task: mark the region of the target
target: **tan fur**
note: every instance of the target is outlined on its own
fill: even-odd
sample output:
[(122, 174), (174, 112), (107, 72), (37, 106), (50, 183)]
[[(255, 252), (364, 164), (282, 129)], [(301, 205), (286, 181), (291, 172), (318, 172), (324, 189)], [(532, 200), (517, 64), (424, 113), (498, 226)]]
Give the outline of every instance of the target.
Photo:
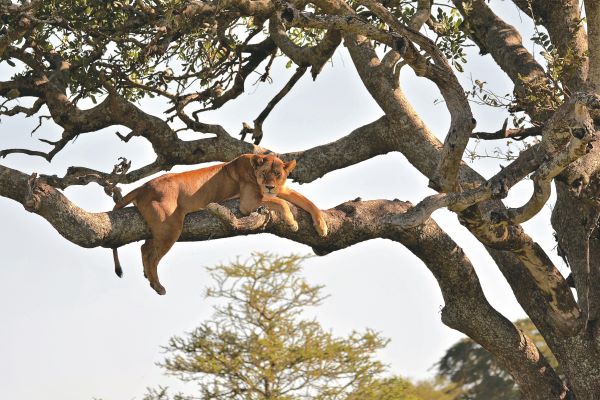
[[(160, 284), (157, 272), (158, 263), (178, 239), (182, 231), (185, 215), (203, 208), (210, 203), (240, 197), (240, 211), (246, 215), (263, 205), (279, 214), (293, 231), (297, 231), (298, 225), (292, 214), (286, 200), (311, 213), (314, 226), (320, 236), (327, 236), (327, 225), (319, 209), (308, 199), (286, 186), (286, 178), (296, 165), (296, 160), (286, 163), (273, 155), (266, 156), (246, 154), (239, 157), (231, 162), (181, 173), (168, 173), (151, 180), (128, 194), (113, 209), (119, 209), (132, 202), (136, 206), (149, 226), (153, 238), (145, 241), (141, 248), (144, 273), (152, 288), (159, 294), (166, 294), (165, 288)], [(113, 251), (116, 274), (121, 277), (122, 272), (116, 247)]]

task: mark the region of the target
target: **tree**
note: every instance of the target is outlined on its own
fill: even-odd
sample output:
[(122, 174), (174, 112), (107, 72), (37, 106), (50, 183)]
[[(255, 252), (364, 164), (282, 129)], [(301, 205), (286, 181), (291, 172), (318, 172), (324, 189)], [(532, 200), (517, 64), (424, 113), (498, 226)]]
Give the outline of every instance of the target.
[(408, 380), (398, 377), (376, 380), (371, 384), (351, 394), (346, 400), (429, 400), (455, 400), (460, 393), (453, 385), (441, 385), (428, 381), (413, 383)]
[[(299, 164), (292, 177), (300, 183), (310, 182), (328, 173), (389, 152), (399, 152), (429, 180), (429, 186), (439, 192), (414, 205), (393, 200), (349, 201), (325, 213), (331, 234), (323, 240), (312, 233), (307, 216), (299, 211), (300, 231), (292, 232), (261, 214), (240, 225), (230, 215), (224, 223), (203, 211), (190, 215), (181, 240), (208, 240), (264, 231), (310, 245), (319, 256), (373, 238), (386, 238), (404, 245), (420, 258), (438, 280), (445, 302), (441, 321), (467, 335), (499, 359), (527, 399), (595, 398), (600, 391), (600, 270), (596, 261), (600, 253), (597, 130), (600, 123), (600, 3), (584, 0), (585, 19), (576, 0), (512, 0), (537, 31), (533, 39), (544, 52), (541, 60), (524, 47), (520, 32), (497, 15), (484, 0), (420, 1), (328, 0), (279, 2), (262, 0), (182, 1), (32, 0), (0, 3), (1, 27), (0, 48), (2, 64), (15, 69), (12, 77), (0, 82), (0, 94), (6, 99), (0, 111), (5, 116), (37, 116), (42, 123), (50, 119), (64, 130), (59, 140), (41, 139), (50, 146), (49, 152), (25, 148), (10, 148), (0, 151), (0, 157), (21, 153), (50, 161), (78, 136), (121, 124), (129, 129), (121, 139), (142, 137), (150, 143), (157, 159), (133, 171), (125, 159), (111, 171), (97, 171), (85, 166), (72, 166), (64, 176), (32, 175), (0, 165), (0, 195), (16, 201), (47, 220), (65, 238), (82, 247), (116, 247), (148, 237), (147, 227), (134, 208), (94, 214), (77, 207), (59, 190), (95, 182), (118, 199), (118, 184), (130, 183), (177, 165), (230, 160), (242, 153), (263, 153), (269, 150), (259, 147), (265, 118), (309, 68), (314, 79), (343, 41), (362, 82), (385, 115), (333, 142), (302, 151), (278, 154), (285, 160), (297, 159)], [(434, 210), (447, 207), (485, 247), (561, 366), (562, 378), (526, 334), (495, 310), (485, 297), (469, 259), (453, 239), (429, 218)], [(252, 124), (244, 124), (240, 141), (218, 124), (203, 122), (201, 111), (219, 109), (241, 95), (254, 72), (267, 82), (275, 59), (282, 55), (298, 66), (295, 73)], [(409, 68), (438, 88), (452, 119), (443, 144), (439, 141), (408, 102), (398, 79), (400, 72)], [(535, 137), (522, 152), (510, 154), (499, 172), (488, 180), (461, 161), (469, 140), (521, 139)], [(513, 93), (506, 97), (489, 91), (481, 78), (466, 92), (457, 79), (466, 61), (465, 47), (475, 45), (482, 54), (489, 54), (514, 85)], [(577, 297), (547, 254), (520, 226), (540, 212), (555, 184), (557, 196), (551, 219), (560, 254), (570, 266)], [(497, 132), (478, 132), (469, 100), (504, 109), (515, 125), (514, 129), (499, 121)], [(535, 191), (522, 207), (508, 208), (501, 201), (514, 185), (530, 177)], [(142, 110), (135, 102), (143, 97), (158, 97), (171, 103), (164, 119)], [(185, 141), (177, 137), (179, 131), (210, 133), (210, 137)], [(224, 204), (236, 211), (235, 200)], [(243, 141), (251, 133), (254, 144)]]
[[(465, 338), (449, 348), (445, 354), (436, 365), (438, 378), (447, 380), (457, 385), (463, 392), (457, 399), (464, 400), (483, 400), (490, 399), (517, 400), (521, 399), (516, 383), (509, 373), (495, 356), (470, 339)], [(530, 320), (524, 319), (515, 322), (516, 326), (531, 337), (540, 351), (549, 361), (553, 368), (558, 369), (558, 364), (554, 356), (550, 351), (544, 340)]]
[[(207, 297), (218, 300), (213, 318), (183, 337), (174, 336), (164, 349), (168, 356), (161, 365), (166, 371), (182, 380), (198, 383), (202, 399), (291, 399), (346, 399), (349, 393), (366, 390), (384, 370), (384, 366), (374, 359), (374, 353), (386, 345), (387, 341), (374, 332), (368, 330), (363, 333), (354, 332), (346, 338), (336, 337), (325, 331), (316, 320), (302, 319), (305, 308), (319, 305), (323, 298), (320, 286), (311, 286), (300, 275), (302, 257), (255, 254), (251, 260), (213, 267), (210, 272), (217, 284), (207, 291)], [(147, 398), (165, 398), (166, 390), (154, 390)], [(397, 386), (394, 393), (400, 393), (402, 388)]]
[[(173, 336), (164, 349), (168, 356), (161, 365), (169, 373), (184, 381), (198, 383), (202, 399), (283, 399), (404, 400), (452, 400), (458, 395), (454, 388), (447, 387), (439, 389), (431, 382), (414, 383), (399, 377), (383, 378), (384, 366), (374, 358), (376, 351), (382, 349), (389, 342), (372, 331), (354, 332), (346, 338), (336, 337), (325, 331), (315, 319), (301, 319), (306, 308), (318, 306), (324, 298), (321, 293), (322, 286), (310, 286), (300, 274), (303, 257), (254, 254), (250, 260), (209, 268), (216, 286), (207, 289), (207, 297), (215, 299), (217, 303), (213, 317), (185, 336)], [(167, 388), (149, 389), (146, 400), (165, 400), (170, 398)], [(198, 398), (177, 393), (173, 399), (180, 400)]]

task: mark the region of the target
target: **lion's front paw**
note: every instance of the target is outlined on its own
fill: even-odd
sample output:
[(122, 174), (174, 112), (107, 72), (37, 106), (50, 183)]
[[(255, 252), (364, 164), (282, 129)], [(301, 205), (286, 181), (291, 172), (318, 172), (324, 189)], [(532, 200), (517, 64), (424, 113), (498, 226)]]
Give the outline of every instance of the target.
[(287, 223), (290, 228), (293, 232), (297, 232), (299, 228), (298, 224), (296, 220), (292, 219), (291, 221), (287, 221)]
[(326, 237), (328, 233), (328, 228), (326, 223), (324, 219), (320, 218), (314, 225), (315, 228), (320, 237)]

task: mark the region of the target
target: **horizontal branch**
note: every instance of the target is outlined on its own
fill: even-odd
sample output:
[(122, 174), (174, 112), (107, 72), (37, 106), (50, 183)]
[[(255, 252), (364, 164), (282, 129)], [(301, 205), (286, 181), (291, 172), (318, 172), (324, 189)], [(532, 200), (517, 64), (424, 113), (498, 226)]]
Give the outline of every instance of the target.
[[(50, 186), (16, 170), (0, 166), (0, 196), (10, 198), (26, 206), (28, 210), (45, 218), (66, 239), (82, 247), (118, 247), (131, 242), (147, 239), (150, 234), (149, 230), (141, 215), (134, 207), (103, 213), (90, 213), (73, 204), (62, 193)], [(410, 207), (409, 203), (398, 201), (376, 200), (363, 202), (358, 201), (344, 203), (323, 213), (329, 229), (328, 237), (322, 238), (314, 230), (310, 215), (292, 205), (291, 208), (299, 224), (299, 230), (293, 233), (286, 224), (278, 221), (269, 221), (263, 230), (313, 247), (319, 255), (347, 247), (359, 242), (379, 237), (385, 237), (397, 229), (391, 226), (384, 226), (373, 221), (383, 220), (387, 216), (403, 212)], [(213, 210), (190, 213), (186, 218), (180, 241), (198, 241), (229, 237), (241, 234), (259, 233), (264, 231), (237, 230), (230, 224), (222, 222), (223, 215), (216, 217)], [(240, 201), (232, 200), (224, 203), (229, 208), (239, 215), (238, 205)], [(256, 218), (266, 218), (261, 214), (257, 214)]]
[(523, 128), (515, 128), (507, 129), (508, 119), (506, 119), (503, 124), (501, 129), (495, 132), (474, 132), (471, 134), (471, 138), (485, 140), (496, 140), (507, 139), (522, 140), (528, 137), (541, 135), (543, 127), (541, 126), (535, 126)]

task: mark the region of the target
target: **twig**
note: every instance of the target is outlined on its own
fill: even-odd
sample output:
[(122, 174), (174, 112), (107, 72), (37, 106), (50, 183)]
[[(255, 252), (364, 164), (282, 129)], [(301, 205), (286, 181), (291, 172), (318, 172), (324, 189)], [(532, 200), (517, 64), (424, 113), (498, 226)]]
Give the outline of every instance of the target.
[(264, 121), (276, 105), (286, 96), (307, 70), (307, 66), (302, 66), (297, 68), (296, 72), (294, 74), (286, 84), (267, 105), (265, 108), (254, 121), (254, 128), (250, 127), (247, 123), (243, 123), (243, 127), (240, 133), (242, 142), (244, 141), (247, 134), (251, 132), (254, 145), (258, 145), (262, 139), (263, 135), (262, 124), (263, 126)]

